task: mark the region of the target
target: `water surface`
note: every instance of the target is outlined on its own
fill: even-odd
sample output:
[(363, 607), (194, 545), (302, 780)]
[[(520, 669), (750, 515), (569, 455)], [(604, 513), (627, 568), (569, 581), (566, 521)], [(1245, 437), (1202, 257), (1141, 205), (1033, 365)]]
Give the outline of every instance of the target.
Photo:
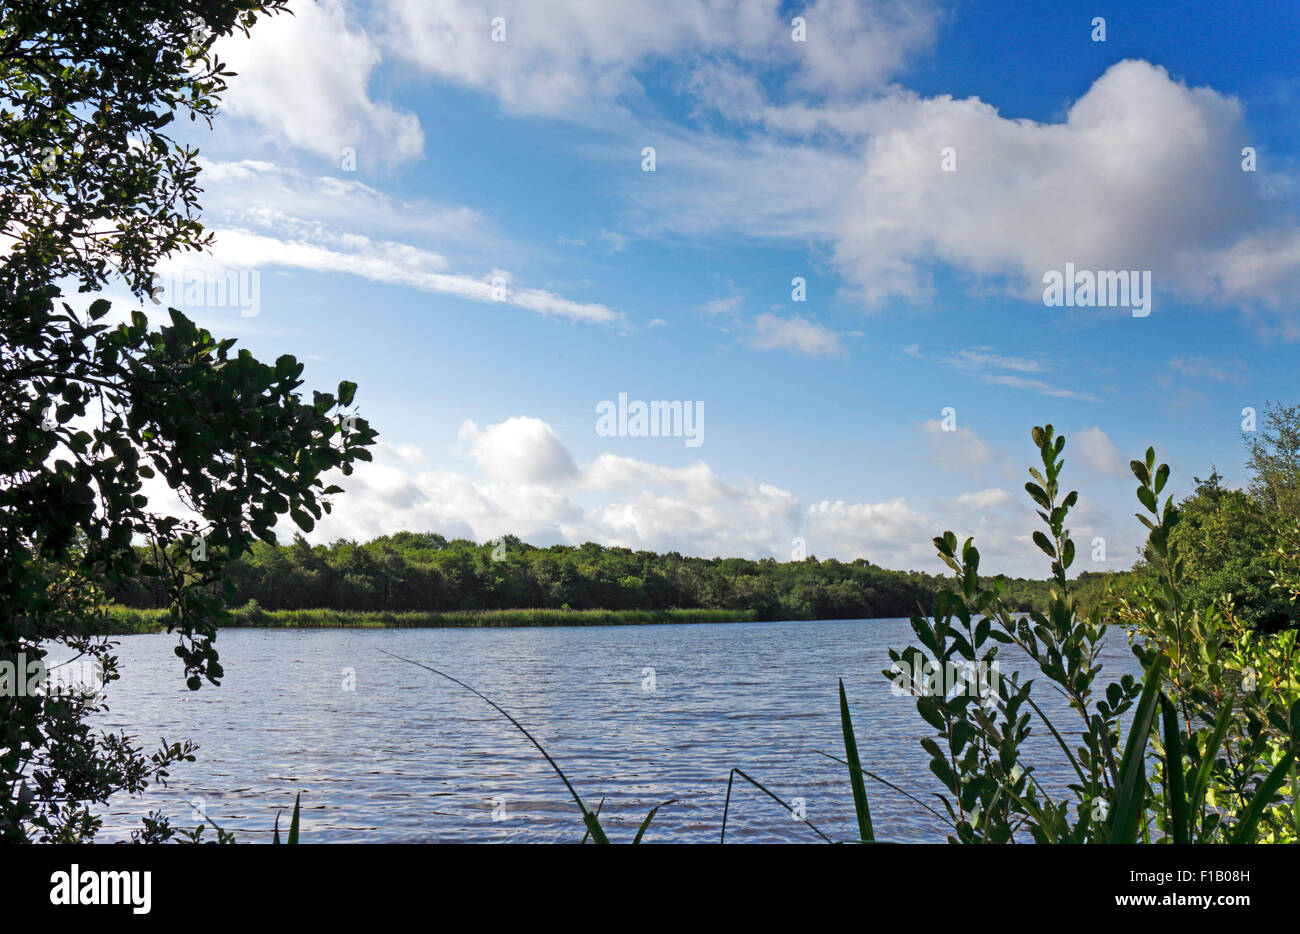
[[(940, 789), (918, 740), (931, 733), (909, 698), (896, 696), (880, 671), (888, 666), (887, 649), (914, 641), (906, 620), (874, 620), (590, 627), (443, 629), (224, 630), (217, 643), (227, 676), (220, 687), (186, 690), (171, 635), (121, 637), (122, 679), (111, 686), (105, 727), (125, 730), (146, 745), (189, 738), (200, 744), (197, 762), (177, 765), (167, 789), (115, 800), (99, 839), (124, 839), (146, 811), (160, 808), (179, 825), (192, 825), (195, 805), (243, 840), (268, 842), (278, 809), (285, 829), (296, 791), (303, 792), (303, 839), (314, 842), (575, 842), (583, 830), (575, 804), (541, 755), (485, 702), (426, 671), (392, 660), (380, 649), (429, 663), (475, 686), (511, 712), (544, 744), (592, 807), (604, 799), (601, 820), (613, 839), (632, 837), (648, 809), (665, 800), (647, 841), (712, 842), (718, 839), (729, 770), (739, 766), (789, 802), (801, 797), (808, 818), (833, 839), (853, 839), (855, 825), (845, 768), (818, 753), (843, 754), (836, 680), (845, 679), (864, 767), (923, 797)], [(732, 797), (729, 842), (817, 841), (813, 832), (751, 786), (738, 782)], [(881, 786), (867, 783), (878, 837), (907, 842), (943, 841), (946, 829), (916, 804)], [(1113, 632), (1106, 659), (1109, 671), (1137, 671), (1120, 632)], [(1060, 752), (1040, 727), (1035, 740), (1062, 780)], [(1045, 685), (1034, 693), (1043, 703), (1051, 699)]]

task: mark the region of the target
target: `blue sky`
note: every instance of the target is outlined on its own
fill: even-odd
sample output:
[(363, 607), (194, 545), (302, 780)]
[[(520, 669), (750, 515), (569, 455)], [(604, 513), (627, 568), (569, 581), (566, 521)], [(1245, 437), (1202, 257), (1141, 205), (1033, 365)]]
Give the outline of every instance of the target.
[[(355, 379), (362, 413), (381, 431), (382, 446), (314, 538), (364, 538), (409, 527), (484, 540), (509, 532), (540, 544), (589, 541), (698, 554), (790, 557), (800, 538), (807, 553), (932, 570), (930, 538), (946, 529), (975, 535), (989, 569), (1044, 576), (1029, 537), (1035, 522), (1023, 490), (1031, 426), (1050, 421), (1067, 434), (1067, 481), (1083, 495), (1073, 526), (1084, 569), (1128, 566), (1140, 538), (1127, 462), (1154, 443), (1182, 492), (1213, 463), (1235, 484), (1243, 479), (1242, 408), (1294, 400), (1300, 243), (1295, 182), (1300, 12), (1294, 5), (1051, 4), (819, 2), (656, 2), (320, 0), (218, 46), (238, 75), (214, 130), (193, 131), (205, 159), (205, 217), (218, 238), (210, 257), (177, 259), (172, 274), (258, 272), (258, 314), (167, 299), (267, 358), (289, 351), (306, 360), (313, 387)], [(1154, 296), (1145, 318), (1124, 307), (1047, 307), (1041, 277), (1069, 262), (1079, 269), (1150, 271)], [(596, 407), (623, 392), (629, 399), (703, 403), (703, 440), (599, 435)], [(1091, 562), (1094, 538), (1105, 539), (1106, 560)], [(806, 301), (792, 300), (794, 278), (805, 280)], [(1242, 171), (1245, 146), (1255, 150), (1255, 171)], [(1094, 41), (1094, 17), (1105, 17), (1105, 41)]]

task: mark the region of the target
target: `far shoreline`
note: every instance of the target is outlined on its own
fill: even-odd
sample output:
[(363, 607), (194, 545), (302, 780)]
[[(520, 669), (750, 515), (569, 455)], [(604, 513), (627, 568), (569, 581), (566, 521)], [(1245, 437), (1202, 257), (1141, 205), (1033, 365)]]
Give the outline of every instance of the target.
[[(755, 610), (701, 609), (628, 610), (528, 608), (463, 611), (365, 611), (320, 609), (282, 610), (243, 607), (228, 611), (227, 618), (217, 622), (218, 629), (334, 629), (357, 628), (390, 629), (419, 628), (515, 628), (718, 623), (743, 623), (760, 621)], [(90, 631), (100, 635), (152, 634), (167, 631), (170, 612), (165, 609), (146, 609), (112, 606)]]

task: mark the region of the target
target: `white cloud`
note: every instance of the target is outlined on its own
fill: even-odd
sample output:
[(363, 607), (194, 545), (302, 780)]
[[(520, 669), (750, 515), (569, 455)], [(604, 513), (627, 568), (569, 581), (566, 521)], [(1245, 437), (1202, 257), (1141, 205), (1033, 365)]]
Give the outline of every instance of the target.
[(815, 356), (843, 354), (843, 350), (838, 335), (819, 324), (796, 315), (785, 319), (770, 313), (762, 313), (756, 319), (748, 343), (752, 348), (764, 350), (787, 349)]
[(1176, 357), (1168, 360), (1168, 368), (1172, 371), (1187, 377), (1208, 379), (1240, 386), (1245, 382), (1245, 369), (1239, 360), (1215, 360), (1198, 356)]
[[(514, 0), (498, 0), (490, 8), (475, 0), (449, 0), (435, 4), (417, 0), (388, 0), (383, 11), (386, 44), (425, 72), (459, 84), (492, 92), (511, 110), (574, 116), (584, 109), (588, 120), (605, 105), (643, 93), (638, 73), (659, 62), (714, 64), (721, 56), (745, 61), (751, 67), (792, 73), (791, 84), (802, 91), (839, 96), (881, 84), (915, 51), (931, 43), (939, 17), (933, 4), (890, 0), (815, 0), (797, 12), (807, 21), (805, 41), (793, 42), (791, 20), (775, 0), (683, 0), (667, 10), (656, 0), (623, 0), (617, 4), (591, 0), (553, 0), (545, 4)], [(498, 17), (504, 22), (504, 41), (493, 41), (493, 20)]]
[(468, 445), (479, 466), (491, 477), (518, 483), (533, 484), (565, 480), (576, 476), (577, 468), (569, 452), (551, 426), (540, 419), (529, 417), (513, 417), (504, 422), (480, 430), (471, 419), (464, 422), (459, 433), (460, 440)]
[[(1020, 389), (1051, 397), (1066, 398), (1089, 402), (1097, 402), (1100, 398), (1093, 394), (1059, 387), (1038, 378), (1021, 375), (1044, 373), (1048, 368), (1048, 361), (999, 354), (989, 347), (978, 347), (959, 351), (946, 357), (936, 358), (938, 362), (962, 372), (974, 374), (987, 383)], [(905, 354), (919, 359), (924, 359), (917, 344), (913, 344), (903, 348)]]
[[(410, 240), (447, 244), (459, 251), (487, 257), (515, 251), (473, 211), (463, 207), (396, 202), (362, 183), (325, 177), (311, 178), (261, 162), (248, 162), (207, 164), (204, 179), (214, 190), (211, 253), (176, 255), (159, 268), (164, 277), (186, 270), (285, 268), (353, 275), (373, 281), (455, 296), (470, 301), (511, 305), (544, 315), (585, 323), (611, 324), (623, 321), (624, 315), (600, 303), (577, 301), (550, 291), (514, 284), (510, 271), (492, 267), (479, 276), (450, 271), (446, 253), (418, 245)], [(392, 237), (374, 237), (355, 231), (357, 223)]]
[[(577, 464), (557, 433), (542, 419), (520, 416), (482, 428), (467, 420), (459, 438), (477, 473), (432, 469), (418, 448), (377, 444), (374, 461), (357, 465), (352, 477), (330, 477), (347, 491), (307, 538), (318, 543), (338, 538), (365, 539), (402, 530), (431, 531), (483, 541), (511, 533), (537, 545), (596, 543), (693, 555), (789, 559), (793, 537), (804, 537), (808, 554), (845, 560), (865, 558), (884, 567), (941, 571), (931, 540), (949, 528), (962, 538), (975, 535), (986, 572), (1043, 577), (1048, 565), (1029, 537), (1039, 521), (1025, 497), (1000, 488), (985, 488), (922, 505), (901, 497), (872, 502), (823, 499), (804, 506), (793, 492), (760, 481), (723, 479), (703, 460), (678, 468), (605, 452), (585, 464)], [(1127, 526), (1118, 526), (1089, 500), (1082, 497), (1070, 520), (1081, 558), (1074, 571), (1131, 565), (1138, 536)], [(1097, 534), (1108, 540), (1107, 564), (1098, 566), (1087, 560)], [(282, 539), (295, 531), (285, 522)]]
[[(851, 290), (873, 307), (894, 296), (922, 303), (932, 296), (936, 266), (953, 266), (971, 286), (1042, 303), (1042, 275), (1072, 262), (1078, 270), (1151, 270), (1158, 315), (1161, 296), (1243, 308), (1284, 339), (1300, 338), (1290, 301), (1300, 287), (1300, 227), (1276, 175), (1240, 171), (1241, 149), (1250, 142), (1240, 102), (1208, 88), (1190, 88), (1151, 62), (1128, 60), (1106, 69), (1057, 123), (1008, 118), (980, 99), (926, 98), (892, 85), (852, 104), (836, 98), (787, 105), (772, 102), (781, 95), (733, 66), (711, 64), (698, 72), (692, 86), (723, 119), (760, 128), (738, 138), (710, 132), (664, 131), (659, 155), (675, 172), (674, 186), (628, 185), (632, 224), (645, 235), (731, 236), (828, 245)], [(1039, 382), (1003, 383), (1066, 398), (1093, 398)], [(956, 150), (956, 172), (941, 170), (945, 146)]]
[(700, 307), (700, 311), (710, 315), (724, 315), (737, 313), (743, 306), (745, 296), (740, 293), (734, 293), (728, 296), (709, 301)]
[(1093, 471), (1104, 476), (1122, 476), (1127, 472), (1126, 465), (1114, 443), (1106, 433), (1096, 426), (1091, 426), (1076, 432), (1071, 439), (1073, 449), (1079, 453), (1083, 460)]
[(847, 503), (843, 501), (822, 501), (808, 507), (806, 536), (808, 553), (823, 558), (847, 554), (863, 557), (884, 567), (930, 567), (934, 565), (932, 539), (938, 532), (930, 520), (915, 510), (904, 498), (877, 503)]
[(993, 368), (1009, 369), (1020, 372), (1042, 372), (1044, 368), (1042, 361), (997, 354), (987, 347), (980, 347), (959, 351), (950, 361), (955, 367), (976, 369)]
[(978, 474), (995, 460), (995, 451), (972, 430), (958, 427), (947, 431), (939, 420), (930, 420), (921, 424), (921, 428), (931, 449), (935, 453), (938, 466), (945, 470)]
[(350, 27), (340, 0), (318, 0), (293, 6), (293, 13), (261, 18), (247, 38), (238, 34), (218, 41), (214, 51), (235, 73), (222, 104), (231, 115), (259, 123), (268, 139), (306, 149), (339, 161), (343, 147), (354, 147), (359, 163), (390, 165), (408, 161), (422, 154), (423, 136), (417, 117), (372, 99), (368, 91), (371, 73), (382, 57), (378, 47), (364, 31)]
[(231, 227), (253, 227), (286, 233), (330, 229), (350, 229), (362, 224), (371, 237), (417, 243), (428, 241), (438, 243), (442, 252), (484, 254), (518, 253), (522, 245), (507, 241), (480, 212), (462, 205), (444, 204), (420, 199), (398, 200), (353, 177), (305, 174), (290, 167), (259, 160), (215, 161), (201, 158), (204, 212), (210, 223)]
[[(1246, 139), (1240, 103), (1206, 88), (1190, 88), (1170, 78), (1164, 69), (1139, 60), (1112, 65), (1068, 111), (1064, 124), (1005, 119), (988, 103), (942, 97), (917, 101), (909, 118), (872, 137), (843, 225), (836, 258), (870, 301), (896, 294), (919, 300), (929, 295), (928, 269), (937, 259), (978, 277), (1005, 277), (1013, 293), (1041, 299), (1043, 272), (1073, 263), (1079, 269), (1153, 269), (1156, 289), (1201, 298), (1278, 300), (1275, 285), (1291, 281), (1298, 268), (1294, 232), (1256, 233), (1271, 213), (1251, 174), (1240, 172), (1240, 150)], [(956, 150), (956, 172), (942, 172), (940, 154), (946, 146)]]

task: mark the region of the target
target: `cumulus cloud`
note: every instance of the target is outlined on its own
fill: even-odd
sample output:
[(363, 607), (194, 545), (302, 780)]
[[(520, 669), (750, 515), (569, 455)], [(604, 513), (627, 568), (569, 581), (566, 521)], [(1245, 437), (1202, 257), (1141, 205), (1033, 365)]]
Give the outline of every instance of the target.
[(239, 34), (217, 41), (215, 51), (237, 76), (231, 79), (222, 105), (229, 113), (260, 125), (268, 138), (339, 160), (343, 147), (355, 148), (358, 160), (385, 166), (409, 161), (422, 153), (423, 136), (417, 116), (373, 99), (368, 90), (371, 73), (381, 60), (381, 51), (367, 33), (349, 23), (340, 0), (317, 0), (311, 3), (293, 5), (293, 14), (262, 18), (247, 38)]
[(977, 474), (995, 461), (995, 450), (970, 429), (957, 427), (946, 431), (940, 420), (930, 420), (921, 424), (921, 429), (931, 449), (936, 456), (937, 464), (944, 470), (969, 472)]
[(1094, 472), (1106, 476), (1122, 476), (1127, 472), (1126, 465), (1117, 448), (1108, 435), (1097, 426), (1091, 426), (1076, 432), (1070, 440), (1073, 449)]
[(348, 492), (312, 532), (313, 540), (326, 541), (338, 537), (365, 538), (402, 529), (427, 529), (482, 540), (510, 533), (539, 544), (597, 541), (609, 545), (706, 555), (761, 557), (788, 553), (789, 542), (801, 519), (795, 495), (772, 485), (750, 481), (725, 482), (704, 462), (676, 468), (605, 452), (581, 468), (548, 423), (532, 417), (517, 417), (483, 428), (468, 420), (459, 430), (461, 444), (479, 469), (479, 475), (425, 469), (406, 452), (379, 444), (374, 461), (358, 466), (353, 476), (332, 478)]
[[(1277, 337), (1300, 338), (1290, 302), (1300, 285), (1300, 223), (1285, 196), (1287, 184), (1265, 170), (1241, 172), (1241, 150), (1251, 143), (1241, 102), (1207, 87), (1189, 87), (1152, 62), (1129, 60), (1110, 66), (1068, 109), (1061, 123), (1008, 118), (979, 98), (925, 97), (892, 85), (859, 101), (828, 100), (781, 104), (767, 85), (731, 66), (712, 65), (692, 85), (723, 120), (758, 128), (737, 138), (710, 132), (667, 131), (676, 183), (672, 186), (628, 186), (632, 219), (648, 235), (676, 232), (699, 236), (729, 233), (759, 239), (827, 244), (851, 291), (873, 308), (898, 297), (921, 304), (933, 297), (935, 269), (949, 266), (972, 288), (1000, 291), (1040, 304), (1048, 270), (1150, 270), (1158, 302), (1165, 295), (1202, 304), (1239, 306)], [(1021, 374), (1021, 388), (1071, 398), (1070, 392)], [(954, 149), (956, 171), (942, 170), (945, 148)]]
[[(1157, 289), (1209, 300), (1217, 298), (1281, 300), (1275, 288), (1296, 274), (1295, 231), (1287, 226), (1265, 231), (1273, 213), (1253, 175), (1240, 171), (1240, 151), (1247, 140), (1240, 103), (1208, 88), (1189, 88), (1155, 64), (1130, 60), (1113, 65), (1070, 107), (1063, 124), (1008, 119), (979, 99), (932, 98), (915, 102), (910, 118), (871, 138), (843, 223), (836, 258), (870, 301), (898, 295), (920, 300), (930, 294), (929, 270), (937, 260), (976, 276), (1005, 279), (1010, 290), (1027, 297), (1041, 296), (1043, 273), (1073, 263), (1078, 269), (1153, 270)], [(955, 150), (956, 171), (942, 171), (940, 154), (947, 146)]]
[[(1045, 562), (1029, 536), (1038, 521), (1025, 497), (994, 486), (922, 505), (901, 496), (874, 502), (824, 498), (804, 505), (794, 493), (763, 481), (721, 478), (704, 460), (677, 467), (605, 452), (579, 465), (552, 427), (542, 419), (520, 416), (481, 428), (470, 420), (463, 424), (459, 441), (477, 471), (465, 472), (432, 468), (419, 448), (377, 444), (374, 461), (358, 465), (352, 476), (331, 478), (347, 491), (308, 536), (309, 540), (365, 539), (402, 530), (430, 531), (482, 541), (511, 533), (540, 546), (595, 541), (606, 545), (695, 555), (790, 559), (793, 539), (803, 537), (807, 553), (849, 561), (864, 558), (884, 567), (940, 571), (931, 538), (949, 528), (962, 537), (975, 535), (987, 572), (1044, 576)], [(1137, 538), (1083, 497), (1071, 520), (1081, 557), (1077, 570), (1129, 566)], [(1105, 564), (1087, 562), (1094, 537), (1104, 536), (1109, 544)], [(280, 535), (292, 535), (295, 529), (286, 522)]]
[(808, 553), (824, 558), (845, 554), (866, 558), (874, 563), (889, 567), (932, 567), (933, 560), (931, 540), (937, 532), (931, 520), (917, 511), (903, 498), (878, 503), (847, 503), (843, 501), (821, 501), (808, 507), (806, 536)]
[(841, 95), (879, 85), (902, 66), (909, 55), (932, 42), (940, 18), (933, 3), (891, 0), (814, 0), (798, 11), (804, 22), (803, 41), (794, 41), (792, 22), (776, 0), (684, 0), (667, 10), (656, 0), (628, 0), (615, 4), (592, 0), (554, 0), (543, 5), (522, 0), (500, 0), (489, 9), (474, 0), (454, 0), (433, 4), (417, 0), (387, 0), (382, 10), (385, 42), (394, 52), (430, 75), (495, 94), (506, 107), (516, 111), (569, 115), (643, 93), (640, 71), (665, 60), (708, 65), (723, 57), (775, 72), (793, 72), (792, 84), (808, 92)]
[(844, 352), (838, 335), (817, 323), (796, 315), (785, 318), (769, 313), (762, 313), (755, 320), (748, 342), (752, 348), (764, 350), (789, 349), (813, 356), (838, 355)]
[(561, 481), (577, 476), (577, 468), (572, 456), (549, 424), (539, 419), (530, 417), (513, 417), (504, 422), (481, 429), (471, 420), (464, 422), (459, 433), (460, 440), (467, 445), (481, 468), (491, 477), (519, 483), (531, 484)]

